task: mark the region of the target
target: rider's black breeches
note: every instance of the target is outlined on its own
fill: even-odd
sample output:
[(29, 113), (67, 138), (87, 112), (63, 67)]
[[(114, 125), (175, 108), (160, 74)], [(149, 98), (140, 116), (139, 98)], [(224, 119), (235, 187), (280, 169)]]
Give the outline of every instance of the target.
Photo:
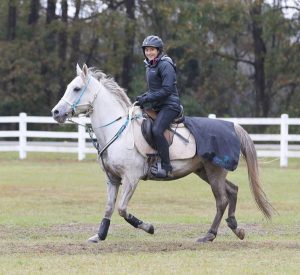
[(162, 164), (166, 164), (168, 165), (170, 164), (169, 151), (169, 145), (163, 133), (168, 128), (171, 123), (178, 115), (178, 111), (173, 110), (169, 109), (162, 109), (158, 113), (153, 125), (152, 130), (153, 137), (157, 147), (158, 153), (162, 161)]

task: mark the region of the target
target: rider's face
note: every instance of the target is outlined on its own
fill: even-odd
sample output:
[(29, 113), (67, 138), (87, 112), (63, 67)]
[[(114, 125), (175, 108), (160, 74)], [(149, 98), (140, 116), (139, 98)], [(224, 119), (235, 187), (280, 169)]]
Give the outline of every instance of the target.
[(145, 47), (145, 55), (148, 59), (149, 60), (151, 61), (158, 56), (158, 52), (159, 53), (157, 48), (153, 47)]

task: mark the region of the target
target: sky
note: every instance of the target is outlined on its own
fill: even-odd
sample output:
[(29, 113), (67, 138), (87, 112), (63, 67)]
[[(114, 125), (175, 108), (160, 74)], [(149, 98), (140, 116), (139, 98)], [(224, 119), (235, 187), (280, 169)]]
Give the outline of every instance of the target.
[[(299, 8), (300, 10), (300, 0), (282, 0), (282, 5), (289, 6), (295, 6)], [(294, 10), (296, 9), (285, 9), (283, 10), (285, 17), (290, 18), (291, 18), (296, 11)], [(273, 4), (274, 0), (266, 0), (266, 3), (269, 3), (271, 5)]]
[[(299, 8), (300, 10), (300, 0), (282, 0), (282, 4), (288, 6), (295, 6)], [(291, 18), (296, 11), (294, 10), (296, 9), (284, 9), (283, 11), (285, 15), (287, 18)], [(73, 5), (74, 1), (70, 0), (68, 1), (69, 5), (69, 16), (71, 16), (72, 17), (74, 15), (75, 9)], [(61, 12), (60, 5), (60, 0), (58, 0), (57, 3), (57, 13), (59, 13)], [(269, 5), (273, 5), (274, 0), (265, 0), (265, 2), (271, 4)], [(46, 0), (43, 0), (41, 1), (43, 6), (46, 6)], [(100, 10), (104, 7), (103, 6), (102, 4), (102, 8), (99, 5), (98, 9)], [(278, 2), (278, 0), (275, 1)], [(101, 1), (98, 2), (101, 3)]]

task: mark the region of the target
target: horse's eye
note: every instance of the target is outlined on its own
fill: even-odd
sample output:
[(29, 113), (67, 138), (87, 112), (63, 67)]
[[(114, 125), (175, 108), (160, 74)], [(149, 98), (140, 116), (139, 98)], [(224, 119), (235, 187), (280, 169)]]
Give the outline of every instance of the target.
[(74, 89), (75, 92), (79, 92), (81, 89), (82, 88), (76, 87)]

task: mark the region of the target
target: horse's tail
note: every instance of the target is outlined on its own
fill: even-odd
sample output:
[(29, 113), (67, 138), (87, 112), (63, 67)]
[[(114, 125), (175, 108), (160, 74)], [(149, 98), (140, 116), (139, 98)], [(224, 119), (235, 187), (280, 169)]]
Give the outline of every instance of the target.
[(256, 150), (253, 142), (248, 133), (239, 125), (235, 123), (235, 130), (240, 141), (241, 145), (241, 151), (246, 161), (248, 170), (248, 175), (250, 187), (252, 193), (256, 203), (258, 207), (262, 212), (266, 218), (271, 219), (273, 213), (275, 209), (273, 207), (268, 201), (267, 197), (262, 188), (259, 176), (258, 164)]

